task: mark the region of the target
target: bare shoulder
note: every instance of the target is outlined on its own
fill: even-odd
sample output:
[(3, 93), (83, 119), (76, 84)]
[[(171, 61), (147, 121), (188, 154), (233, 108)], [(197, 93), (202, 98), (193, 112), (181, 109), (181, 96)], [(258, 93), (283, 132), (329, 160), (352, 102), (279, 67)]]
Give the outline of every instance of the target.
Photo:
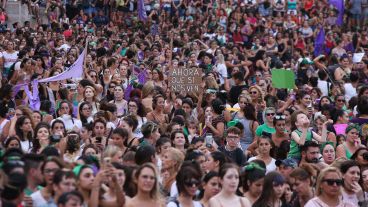
[(214, 196), (209, 200), (208, 205), (210, 207), (220, 207), (217, 196)]
[(251, 207), (252, 205), (248, 198), (244, 197), (241, 197), (242, 207), (244, 205), (246, 207)]
[(135, 198), (134, 197), (126, 200), (126, 205), (125, 203), (124, 207), (135, 207), (137, 203)]

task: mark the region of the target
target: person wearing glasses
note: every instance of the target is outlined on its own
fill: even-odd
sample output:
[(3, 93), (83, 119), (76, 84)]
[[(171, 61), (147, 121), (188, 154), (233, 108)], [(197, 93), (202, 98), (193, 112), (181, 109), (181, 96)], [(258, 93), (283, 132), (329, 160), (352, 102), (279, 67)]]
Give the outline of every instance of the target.
[(241, 148), (239, 148), (240, 137), (241, 131), (239, 128), (235, 127), (229, 127), (226, 132), (227, 135), (225, 141), (226, 139), (226, 145), (222, 145), (217, 149), (222, 152), (231, 160), (239, 166), (244, 166), (246, 162), (246, 158)]
[(338, 206), (351, 207), (356, 206), (351, 203), (346, 201), (345, 199), (341, 199), (341, 187), (343, 183), (341, 172), (335, 167), (329, 167), (322, 170), (319, 175), (317, 179), (316, 188), (315, 192), (316, 196), (308, 201), (305, 205), (305, 207), (317, 207)]
[(176, 177), (176, 185), (178, 189), (179, 194), (177, 198), (167, 204), (167, 207), (187, 206), (200, 207), (203, 205), (198, 201), (194, 201), (193, 198), (198, 190), (198, 189), (201, 184), (201, 177), (202, 177), (200, 168), (199, 164), (195, 161), (194, 162), (190, 161), (185, 161), (183, 164)]
[(285, 159), (287, 155), (288, 147), (284, 147), (290, 145), (289, 141), (290, 137), (289, 132), (285, 129), (286, 123), (286, 119), (285, 121), (286, 116), (282, 114), (277, 114), (274, 116), (273, 123), (276, 131), (272, 136), (272, 145), (271, 154), (273, 158), (278, 159)]
[(256, 135), (254, 141), (253, 139), (253, 143), (249, 145), (248, 150), (249, 151), (253, 154), (257, 154), (256, 149), (257, 151), (257, 141), (260, 136), (265, 135), (270, 136), (276, 132), (275, 128), (274, 127), (273, 121), (276, 111), (275, 113), (275, 108), (271, 107), (269, 107), (265, 109), (263, 113), (263, 119), (264, 123), (256, 128), (255, 135)]

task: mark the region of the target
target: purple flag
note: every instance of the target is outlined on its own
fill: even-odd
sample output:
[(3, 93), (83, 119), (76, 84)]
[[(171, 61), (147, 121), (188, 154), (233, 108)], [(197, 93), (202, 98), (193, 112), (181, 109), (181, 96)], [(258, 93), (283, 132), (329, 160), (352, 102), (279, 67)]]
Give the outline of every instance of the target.
[(81, 78), (83, 74), (83, 65), (85, 56), (87, 51), (87, 47), (86, 47), (75, 62), (66, 70), (62, 73), (55, 76), (39, 80), (40, 83), (47, 82), (58, 81), (73, 78)]
[(338, 11), (338, 16), (336, 22), (337, 25), (340, 26), (343, 24), (344, 7), (344, 0), (329, 0), (329, 4), (336, 8)]
[(147, 72), (144, 70), (142, 70), (138, 75), (138, 80), (139, 84), (144, 84), (146, 82), (147, 76)]
[(33, 87), (32, 94), (29, 90), (29, 88), (28, 84), (24, 86), (24, 90), (28, 97), (29, 101), (29, 105), (32, 110), (39, 110), (40, 108), (41, 103), (40, 100), (38, 86), (38, 80), (36, 79), (35, 78), (32, 82), (32, 89)]
[(133, 89), (133, 86), (130, 82), (129, 84), (125, 90), (124, 97), (125, 100), (128, 101), (130, 100), (130, 94)]
[(148, 21), (147, 20), (147, 15), (144, 3), (144, 0), (138, 0), (138, 4), (137, 7), (139, 20), (143, 21), (144, 22)]
[(315, 39), (314, 52), (314, 56), (316, 57), (323, 53), (324, 49), (323, 51), (325, 40), (325, 33), (323, 27), (321, 27), (320, 30)]

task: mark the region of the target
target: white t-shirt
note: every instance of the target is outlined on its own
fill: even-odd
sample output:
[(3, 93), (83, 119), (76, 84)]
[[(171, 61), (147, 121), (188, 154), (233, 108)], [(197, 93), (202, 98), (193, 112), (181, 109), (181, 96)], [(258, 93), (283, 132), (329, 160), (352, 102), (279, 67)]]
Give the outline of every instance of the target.
[[(272, 171), (274, 171), (278, 168), (277, 167), (275, 163), (276, 161), (273, 157), (270, 163), (266, 165), (266, 174)], [(250, 162), (257, 159), (257, 157), (252, 157), (247, 161)]]
[(346, 83), (344, 84), (345, 92), (345, 97), (346, 101), (349, 101), (352, 97), (357, 96), (357, 94), (356, 87), (355, 89), (351, 83)]
[[(179, 202), (179, 206), (173, 201), (172, 201), (168, 203), (167, 206), (168, 207), (182, 207), (182, 206)], [(198, 201), (192, 201), (193, 203), (193, 205), (191, 206), (196, 207), (202, 207), (202, 204)]]
[[(62, 121), (63, 121), (64, 125), (65, 125), (65, 129), (68, 131), (73, 130), (74, 127), (78, 127), (76, 128), (81, 129), (82, 127), (82, 122), (78, 119), (73, 118), (69, 115), (61, 115), (63, 116), (56, 118), (58, 119)], [(52, 124), (55, 119), (50, 123)]]
[(322, 96), (328, 96), (328, 88), (331, 84), (326, 81), (320, 80), (318, 80), (318, 82), (317, 87), (321, 90), (322, 94)]
[(32, 142), (28, 141), (30, 140), (27, 140), (19, 142), (21, 143), (21, 147), (23, 152), (28, 153), (32, 147)]
[[(317, 197), (315, 197), (313, 198), (306, 203), (305, 207), (329, 207), (329, 205), (328, 205), (321, 200)], [(339, 205), (335, 207), (353, 207), (356, 206), (346, 201), (340, 201)]]
[(33, 202), (33, 206), (42, 206), (47, 204), (47, 202), (42, 195), (40, 190), (37, 191), (31, 194), (31, 197)]
[(224, 84), (224, 80), (226, 77), (226, 79), (228, 78), (228, 74), (226, 65), (224, 64), (217, 64), (216, 71), (219, 73), (220, 77), (219, 75), (220, 84)]
[(4, 67), (7, 68), (11, 67), (13, 63), (14, 64), (17, 61), (18, 57), (18, 51), (14, 51), (13, 53), (9, 53), (5, 51), (3, 53), (4, 63)]

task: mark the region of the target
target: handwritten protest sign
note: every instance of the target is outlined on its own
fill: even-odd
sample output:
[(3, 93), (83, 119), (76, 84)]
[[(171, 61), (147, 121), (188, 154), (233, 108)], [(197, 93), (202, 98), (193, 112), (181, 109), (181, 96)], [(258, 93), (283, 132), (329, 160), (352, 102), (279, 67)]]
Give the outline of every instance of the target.
[(274, 88), (284, 88), (293, 89), (295, 85), (295, 77), (294, 72), (290, 70), (280, 69), (272, 69), (271, 74), (272, 72), (272, 84)]
[(202, 72), (200, 68), (194, 67), (189, 68), (181, 67), (177, 67), (179, 68), (174, 68), (170, 71), (169, 82), (169, 87), (170, 85), (172, 91), (176, 91), (178, 92), (182, 91), (189, 92), (197, 92), (201, 90), (200, 85), (202, 81)]

